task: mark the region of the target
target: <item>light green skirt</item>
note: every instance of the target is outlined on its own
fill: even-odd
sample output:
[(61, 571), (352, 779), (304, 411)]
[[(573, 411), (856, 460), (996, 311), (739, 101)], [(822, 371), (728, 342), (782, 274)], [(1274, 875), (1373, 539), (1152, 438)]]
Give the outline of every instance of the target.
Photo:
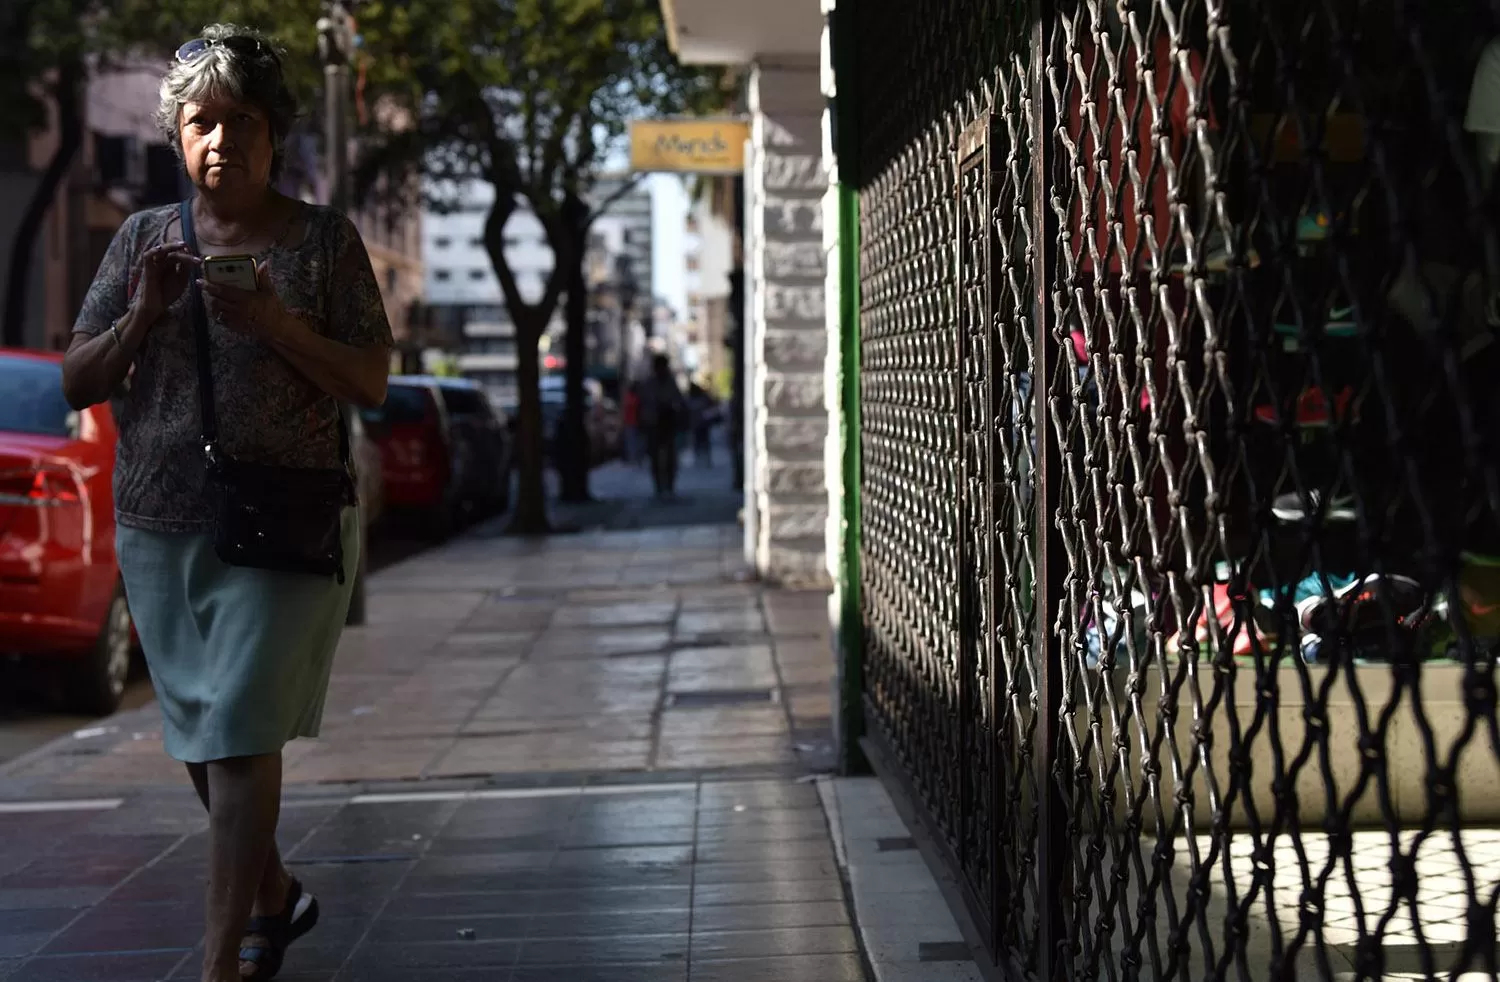
[(230, 566), (216, 556), (210, 534), (167, 533), (117, 526), (118, 557), (130, 608), (138, 630), (163, 717), (165, 750), (174, 758), (190, 763), (280, 752), (289, 740), (318, 735), (335, 650), (345, 623), (360, 554), (359, 511), (350, 507), (343, 514), (345, 580)]

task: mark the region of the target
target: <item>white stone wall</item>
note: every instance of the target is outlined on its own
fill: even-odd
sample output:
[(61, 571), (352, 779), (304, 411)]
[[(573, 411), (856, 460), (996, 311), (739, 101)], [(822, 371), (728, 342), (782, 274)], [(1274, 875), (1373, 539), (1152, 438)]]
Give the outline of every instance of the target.
[(790, 584), (826, 584), (829, 580), (826, 539), (829, 514), (824, 452), (829, 432), (824, 379), (828, 348), (824, 200), (829, 184), (823, 152), (824, 98), (818, 57), (763, 59), (753, 69), (750, 87), (753, 152), (748, 184), (747, 276), (752, 328), (749, 347), (752, 456), (750, 546), (758, 570), (769, 579)]
[[(838, 166), (833, 144), (834, 126), (832, 102), (837, 93), (828, 26), (825, 22), (821, 45), (820, 88), (825, 100), (821, 117), (821, 147), (828, 173), (829, 185), (823, 199), (823, 248), (826, 266), (825, 289), (825, 335), (828, 340), (824, 367), (825, 405), (829, 424), (824, 451), (828, 509), (825, 531), (828, 572), (837, 592), (830, 599), (830, 616), (837, 632), (842, 599), (839, 593), (839, 572), (845, 532), (843, 525), (843, 453), (841, 432), (843, 367), (839, 341), (841, 330), (841, 285), (839, 265), (840, 240)], [(834, 8), (834, 0), (823, 0), (825, 18)]]

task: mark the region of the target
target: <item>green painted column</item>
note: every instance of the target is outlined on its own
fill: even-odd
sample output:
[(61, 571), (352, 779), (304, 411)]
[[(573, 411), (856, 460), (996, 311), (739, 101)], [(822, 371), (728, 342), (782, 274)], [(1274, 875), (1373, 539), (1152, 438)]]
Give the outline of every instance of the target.
[(859, 743), (864, 734), (863, 692), (864, 676), (860, 555), (861, 551), (860, 328), (859, 200), (857, 39), (856, 24), (858, 0), (841, 0), (829, 15), (829, 51), (835, 88), (830, 103), (836, 184), (837, 244), (833, 279), (837, 294), (837, 363), (835, 373), (838, 413), (836, 423), (839, 440), (838, 523), (835, 581), (838, 628), (836, 640), (839, 661), (838, 722), (839, 769), (846, 775), (870, 770)]

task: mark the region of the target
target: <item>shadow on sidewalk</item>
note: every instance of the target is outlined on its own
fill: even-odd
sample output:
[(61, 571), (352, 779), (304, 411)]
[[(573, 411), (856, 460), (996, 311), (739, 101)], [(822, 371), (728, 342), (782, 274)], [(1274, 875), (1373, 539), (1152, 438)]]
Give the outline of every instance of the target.
[[(595, 500), (582, 503), (561, 502), (558, 497), (557, 472), (549, 470), (546, 475), (549, 498), (549, 517), (559, 533), (568, 533), (736, 524), (743, 504), (743, 491), (735, 486), (728, 448), (722, 440), (715, 442), (711, 464), (699, 463), (690, 450), (681, 453), (676, 495), (666, 499), (656, 497), (649, 469), (644, 462), (632, 464), (616, 459), (594, 469), (590, 476), (590, 490)], [(503, 516), (482, 523), (469, 533), (482, 539), (504, 535), (509, 516)]]

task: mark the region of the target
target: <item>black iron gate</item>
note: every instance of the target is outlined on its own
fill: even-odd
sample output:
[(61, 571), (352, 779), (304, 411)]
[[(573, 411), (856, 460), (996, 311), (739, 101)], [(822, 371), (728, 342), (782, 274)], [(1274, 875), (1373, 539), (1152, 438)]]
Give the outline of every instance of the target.
[(1500, 740), (1494, 670), (1500, 619), (1500, 228), (1493, 178), (1500, 158), (1500, 10), (1477, 0), (1032, 0), (860, 0), (857, 62), (860, 87), (862, 574), (867, 715), (878, 756), (904, 779), (962, 883), (970, 911), (1003, 972), (1053, 978), (1373, 978), (1495, 972), (1500, 827)]

